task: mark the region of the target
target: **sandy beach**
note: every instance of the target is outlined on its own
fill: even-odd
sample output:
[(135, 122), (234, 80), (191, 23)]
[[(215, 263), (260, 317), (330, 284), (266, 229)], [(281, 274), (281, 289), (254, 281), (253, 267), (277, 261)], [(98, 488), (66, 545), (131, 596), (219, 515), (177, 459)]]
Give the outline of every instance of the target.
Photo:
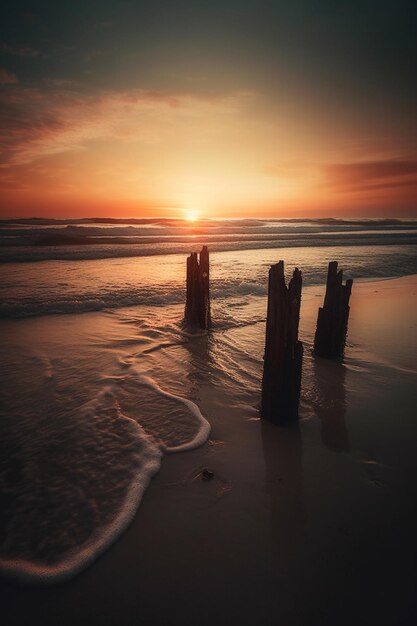
[[(264, 330), (265, 298), (241, 298), (241, 308), (249, 307), (254, 324), (217, 329), (147, 353), (153, 372), (165, 390), (186, 395), (196, 403), (212, 428), (208, 442), (193, 451), (165, 455), (160, 471), (152, 481), (132, 524), (118, 541), (81, 574), (65, 584), (44, 588), (1, 583), (1, 603), (6, 625), (30, 623), (57, 624), (294, 624), (412, 624), (415, 617), (416, 512), (414, 505), (417, 479), (415, 406), (416, 396), (416, 275), (392, 280), (354, 283), (346, 356), (341, 364), (311, 357), (315, 318), (325, 288), (310, 286), (303, 290), (300, 334), (305, 347), (300, 424), (284, 430), (259, 420), (258, 409)], [(42, 326), (72, 325), (72, 332), (91, 333), (105, 313), (87, 313), (80, 316), (53, 316), (21, 320), (20, 336), (42, 336)], [(167, 365), (173, 355), (186, 362), (186, 376), (168, 376)], [(214, 479), (202, 481), (202, 468), (213, 470)], [(140, 307), (126, 309), (126, 316), (141, 316)], [(125, 324), (125, 340), (135, 333)], [(169, 314), (182, 314), (179, 306), (174, 305)], [(114, 322), (109, 314), (108, 336)], [(114, 325), (112, 339), (120, 340)], [(114, 357), (114, 349), (108, 346), (107, 353)]]
[(410, 0), (343, 2), (300, 0), (59, 0), (1, 2), (0, 22), (0, 626), (417, 626), (417, 81), (417, 3)]

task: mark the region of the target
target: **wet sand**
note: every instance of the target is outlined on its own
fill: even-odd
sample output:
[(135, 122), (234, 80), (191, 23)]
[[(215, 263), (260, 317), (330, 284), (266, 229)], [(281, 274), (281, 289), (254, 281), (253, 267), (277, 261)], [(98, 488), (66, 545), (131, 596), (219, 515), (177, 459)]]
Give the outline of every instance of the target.
[[(167, 456), (147, 491), (135, 520), (120, 540), (88, 569), (68, 583), (50, 588), (24, 588), (1, 583), (1, 605), (6, 624), (89, 625), (266, 624), (300, 625), (321, 624), (413, 624), (417, 615), (415, 595), (417, 541), (415, 535), (417, 478), (416, 369), (417, 276), (400, 279), (355, 284), (351, 304), (351, 317), (347, 350), (343, 364), (312, 359), (311, 350), (317, 306), (322, 303), (323, 287), (307, 287), (303, 293), (301, 337), (305, 344), (302, 403), (299, 424), (284, 430), (259, 421), (255, 404), (231, 402), (232, 392), (201, 377), (201, 366), (195, 379), (195, 400), (213, 428), (208, 442), (199, 449)], [(192, 358), (208, 363), (210, 346), (199, 336)], [(229, 340), (239, 345), (249, 338), (244, 328), (229, 331)], [(201, 480), (201, 470), (206, 467), (215, 472), (212, 481)], [(260, 341), (262, 327), (251, 338)]]

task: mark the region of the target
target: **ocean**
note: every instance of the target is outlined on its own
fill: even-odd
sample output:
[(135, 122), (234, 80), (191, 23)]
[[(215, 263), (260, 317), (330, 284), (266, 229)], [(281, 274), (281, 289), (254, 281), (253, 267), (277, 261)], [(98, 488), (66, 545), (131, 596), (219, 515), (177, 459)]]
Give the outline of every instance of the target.
[(17, 317), (55, 313), (74, 313), (137, 305), (159, 305), (178, 304), (184, 301), (184, 256), (208, 244), (211, 253), (212, 273), (212, 298), (223, 298), (266, 294), (268, 265), (284, 258), (289, 272), (294, 265), (302, 269), (304, 285), (320, 284), (325, 279), (328, 261), (338, 259), (345, 269), (346, 277), (357, 279), (386, 278), (416, 273), (417, 220), (345, 220), (325, 219), (308, 221), (294, 220), (206, 220), (193, 224), (178, 220), (114, 220), (102, 223), (99, 219), (79, 220), (21, 220), (17, 222), (0, 221), (1, 304), (0, 313), (1, 317)]
[[(1, 321), (1, 363), (0, 480), (2, 495), (0, 573), (26, 583), (53, 583), (69, 579), (89, 565), (115, 541), (131, 523), (152, 477), (159, 471), (164, 455), (201, 446), (210, 436), (211, 420), (204, 407), (204, 396), (219, 397), (219, 404), (241, 407), (246, 417), (257, 421), (265, 324), (268, 267), (283, 258), (288, 276), (295, 266), (302, 270), (304, 290), (300, 332), (306, 352), (303, 380), (302, 409), (305, 420), (321, 407), (325, 393), (317, 387), (317, 378), (310, 366), (315, 317), (322, 298), (328, 262), (336, 259), (346, 278), (354, 278), (354, 292), (357, 284), (417, 274), (417, 220), (201, 220), (193, 224), (177, 220), (4, 220), (0, 223)], [(378, 363), (402, 376), (415, 374), (415, 346), (404, 333), (384, 343), (385, 328), (375, 311), (375, 323), (359, 329), (360, 307), (356, 307), (348, 340), (347, 370), (369, 374)], [(185, 290), (185, 266), (187, 253), (199, 250), (206, 243), (210, 249), (212, 332), (189, 332), (182, 324)], [(400, 303), (391, 313), (407, 321), (407, 329), (414, 323)], [(335, 445), (346, 450), (346, 441)]]

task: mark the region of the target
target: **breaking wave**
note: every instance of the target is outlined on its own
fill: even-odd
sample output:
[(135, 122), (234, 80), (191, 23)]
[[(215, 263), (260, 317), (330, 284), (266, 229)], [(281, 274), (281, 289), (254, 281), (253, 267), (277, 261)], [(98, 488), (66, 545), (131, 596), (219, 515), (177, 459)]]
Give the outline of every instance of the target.
[(322, 247), (340, 245), (352, 246), (359, 245), (409, 245), (417, 242), (417, 220), (340, 220), (330, 219), (308, 220), (201, 220), (192, 226), (181, 220), (53, 220), (32, 220), (0, 220), (0, 262), (15, 262), (53, 260), (78, 260), (148, 256), (185, 253), (203, 244), (209, 244), (212, 251), (224, 251), (309, 246)]
[[(52, 314), (79, 313), (90, 311), (108, 310), (139, 305), (163, 307), (169, 305), (183, 305), (185, 296), (184, 289), (184, 255), (159, 257), (157, 265), (153, 258), (123, 259), (117, 261), (50, 261), (44, 264), (16, 264), (12, 266), (3, 266), (0, 270), (3, 275), (0, 288), (0, 317), (14, 318)], [(287, 271), (296, 266), (302, 270), (304, 285), (324, 284), (328, 261), (338, 259), (347, 277), (357, 280), (389, 278), (417, 273), (417, 256), (415, 246), (376, 246), (372, 248), (364, 246), (340, 246), (324, 248), (289, 248), (274, 250), (228, 252), (212, 254), (211, 299), (231, 299), (252, 296), (264, 296), (267, 292), (268, 266), (281, 258), (285, 258)]]

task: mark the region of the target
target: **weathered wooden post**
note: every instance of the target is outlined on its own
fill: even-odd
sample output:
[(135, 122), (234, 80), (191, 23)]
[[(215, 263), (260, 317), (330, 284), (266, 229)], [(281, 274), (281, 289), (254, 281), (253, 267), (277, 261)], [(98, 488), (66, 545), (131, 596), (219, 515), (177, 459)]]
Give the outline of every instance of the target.
[(200, 255), (200, 271), (201, 289), (202, 303), (201, 307), (203, 327), (207, 329), (210, 328), (211, 324), (210, 297), (210, 283), (209, 258), (209, 254), (207, 246), (203, 246)]
[(206, 329), (210, 328), (211, 323), (210, 310), (209, 283), (209, 254), (207, 246), (203, 246), (198, 259), (197, 253), (191, 253), (187, 260), (186, 287), (186, 300), (184, 320), (187, 325)]
[(343, 270), (337, 271), (338, 263), (334, 261), (329, 263), (328, 270), (325, 299), (323, 307), (319, 308), (314, 344), (314, 350), (315, 354), (321, 357), (333, 359), (342, 357), (344, 352), (348, 323), (349, 313), (350, 309), (349, 304), (353, 281), (348, 279), (343, 286)]
[(277, 425), (284, 425), (298, 418), (298, 411), (300, 396), (303, 350), (303, 345), (298, 339), (299, 316), (300, 312), (302, 281), (301, 273), (296, 267), (287, 289), (284, 274), (284, 262), (280, 261), (269, 269), (268, 302), (266, 329), (266, 337), (262, 389), (261, 417)]

